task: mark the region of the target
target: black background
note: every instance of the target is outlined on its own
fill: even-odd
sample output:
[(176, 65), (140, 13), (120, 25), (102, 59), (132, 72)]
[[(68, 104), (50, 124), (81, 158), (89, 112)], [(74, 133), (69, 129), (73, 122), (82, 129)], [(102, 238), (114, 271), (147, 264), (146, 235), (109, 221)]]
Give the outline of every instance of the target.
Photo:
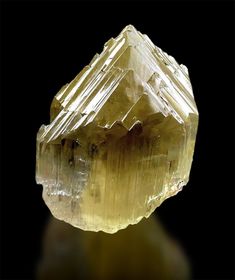
[(40, 255), (41, 238), (49, 213), (41, 198), (41, 187), (35, 184), (35, 137), (40, 124), (49, 122), (49, 108), (52, 98), (62, 85), (71, 80), (90, 60), (96, 52), (101, 52), (103, 45), (109, 38), (118, 34), (124, 26), (130, 23), (142, 32), (148, 34), (153, 42), (188, 67), (200, 116), (200, 122), (192, 171), (190, 181), (180, 194), (168, 200), (156, 211), (167, 228), (183, 246), (191, 262), (194, 279), (233, 279), (234, 273), (234, 125), (234, 4), (230, 2), (108, 2), (32, 2), (1, 2), (1, 182), (1, 278), (30, 279), (34, 278), (35, 265)]

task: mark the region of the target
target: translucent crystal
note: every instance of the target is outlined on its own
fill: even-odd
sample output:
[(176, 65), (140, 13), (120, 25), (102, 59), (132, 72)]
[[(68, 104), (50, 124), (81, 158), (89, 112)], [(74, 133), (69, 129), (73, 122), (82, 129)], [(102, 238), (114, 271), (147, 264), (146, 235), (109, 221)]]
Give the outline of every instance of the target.
[(147, 36), (140, 33), (130, 24), (120, 34), (116, 39), (111, 39), (105, 44), (103, 52), (93, 58), (89, 65), (84, 68), (70, 83), (65, 85), (54, 97), (51, 107), (51, 123), (46, 126), (42, 125), (37, 136), (37, 163), (36, 178), (38, 183), (43, 185), (43, 198), (54, 216), (84, 230), (97, 231), (101, 230), (109, 233), (113, 233), (132, 224), (138, 223), (143, 217), (147, 217), (167, 198), (177, 193), (188, 181), (192, 161), (198, 121), (198, 113), (186, 67), (177, 63), (174, 58), (170, 56), (154, 45)]

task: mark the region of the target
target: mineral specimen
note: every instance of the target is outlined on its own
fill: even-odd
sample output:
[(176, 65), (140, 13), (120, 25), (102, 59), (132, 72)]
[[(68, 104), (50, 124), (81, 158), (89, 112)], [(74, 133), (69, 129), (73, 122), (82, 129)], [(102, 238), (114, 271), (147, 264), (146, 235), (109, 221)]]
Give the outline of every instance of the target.
[(154, 45), (147, 36), (140, 33), (130, 24), (120, 34), (116, 39), (110, 39), (105, 45), (103, 51), (100, 55), (96, 54), (90, 63), (75, 78), (72, 82), (63, 86), (53, 99), (50, 112), (51, 120), (50, 124), (46, 126), (42, 125), (37, 136), (37, 156), (36, 179), (38, 183), (43, 185), (43, 198), (54, 216), (84, 230), (101, 231), (113, 233), (126, 227), (130, 224), (136, 224), (144, 217), (148, 217), (165, 199), (177, 193), (188, 181), (192, 160), (198, 122), (198, 113), (186, 67), (177, 63), (174, 58), (170, 56)]

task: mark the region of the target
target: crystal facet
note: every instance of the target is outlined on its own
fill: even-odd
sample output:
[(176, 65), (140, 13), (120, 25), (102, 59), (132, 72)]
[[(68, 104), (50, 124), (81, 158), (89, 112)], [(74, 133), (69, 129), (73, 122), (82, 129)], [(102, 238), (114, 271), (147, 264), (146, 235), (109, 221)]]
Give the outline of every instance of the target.
[(38, 183), (43, 185), (43, 198), (54, 216), (84, 230), (97, 231), (101, 230), (109, 233), (113, 233), (132, 224), (139, 222), (143, 217), (147, 217), (167, 198), (177, 193), (188, 181), (192, 161), (198, 121), (198, 113), (186, 67), (177, 63), (174, 58), (170, 56), (154, 45), (147, 36), (140, 33), (130, 24), (120, 34), (116, 39), (110, 39), (105, 45), (103, 51), (100, 55), (96, 54), (90, 63), (70, 83), (63, 86), (53, 99), (50, 112), (51, 120), (49, 126), (42, 125), (37, 136), (37, 163), (36, 178)]

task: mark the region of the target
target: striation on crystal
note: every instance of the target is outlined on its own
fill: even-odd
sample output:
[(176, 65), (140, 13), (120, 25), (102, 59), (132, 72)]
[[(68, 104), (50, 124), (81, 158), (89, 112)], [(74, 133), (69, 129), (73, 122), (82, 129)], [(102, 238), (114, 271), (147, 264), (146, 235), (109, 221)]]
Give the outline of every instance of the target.
[(116, 39), (111, 39), (105, 44), (104, 49), (100, 55), (96, 54), (90, 63), (72, 81), (61, 88), (52, 101), (50, 113), (51, 121), (49, 125), (42, 125), (37, 134), (37, 152), (36, 175), (37, 184), (43, 184), (43, 197), (45, 202), (54, 216), (84, 230), (101, 231), (113, 233), (130, 225), (138, 223), (143, 217), (148, 217), (164, 200), (180, 191), (188, 181), (192, 162), (198, 122), (198, 114), (187, 69), (184, 65), (179, 65), (172, 56), (168, 55), (153, 44), (149, 38), (136, 30), (132, 25), (127, 25)]

